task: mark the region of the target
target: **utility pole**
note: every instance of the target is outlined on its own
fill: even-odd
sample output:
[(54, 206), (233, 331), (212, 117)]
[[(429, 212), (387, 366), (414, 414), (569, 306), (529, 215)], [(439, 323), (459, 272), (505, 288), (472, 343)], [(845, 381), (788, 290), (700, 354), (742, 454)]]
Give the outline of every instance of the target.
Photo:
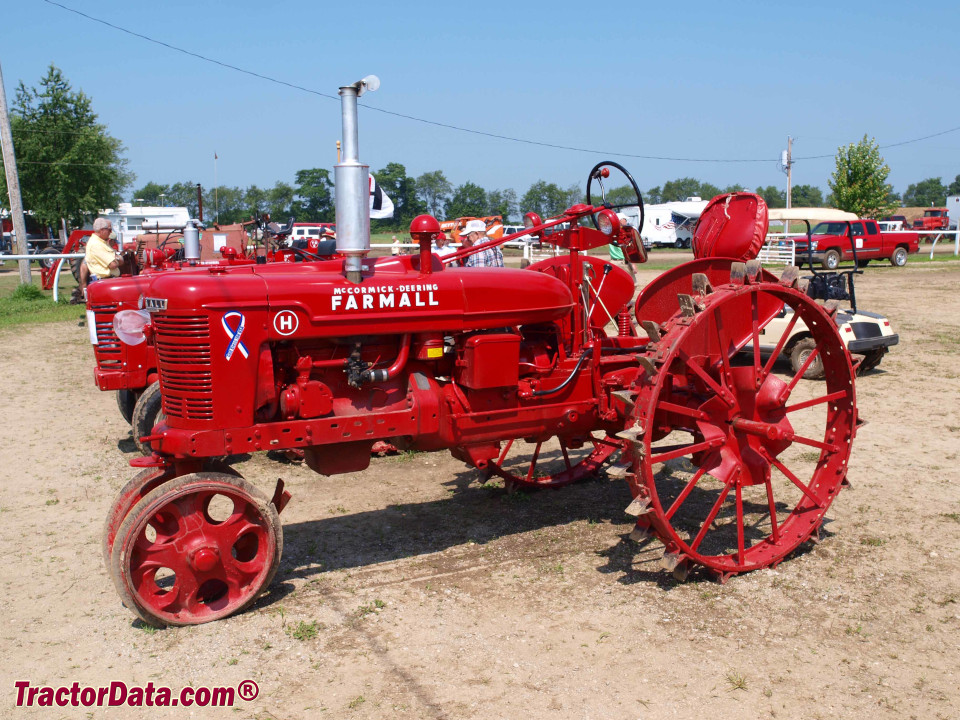
[(787, 184), (786, 205), (787, 209), (791, 207), (792, 185), (792, 137), (788, 136), (787, 159)]
[[(26, 230), (17, 169), (2, 73), (2, 68), (0, 68), (0, 140), (10, 203), (10, 209), (13, 228), (16, 238), (16, 254), (27, 255)], [(19, 260), (20, 284), (31, 284), (30, 260)]]

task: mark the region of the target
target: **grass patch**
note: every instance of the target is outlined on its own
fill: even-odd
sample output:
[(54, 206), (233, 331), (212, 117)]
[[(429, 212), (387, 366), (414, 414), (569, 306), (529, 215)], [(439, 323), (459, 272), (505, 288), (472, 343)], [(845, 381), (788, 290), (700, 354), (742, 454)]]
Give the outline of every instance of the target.
[(309, 623), (301, 620), (297, 625), (286, 628), (289, 635), (295, 639), (302, 641), (306, 641), (317, 637), (321, 625), (316, 621)]
[(746, 677), (738, 671), (734, 670), (730, 670), (726, 675), (725, 678), (729, 686), (729, 690), (731, 691), (741, 690), (746, 691), (748, 686)]
[(68, 301), (70, 296), (69, 290), (61, 289), (59, 303), (52, 302), (52, 293), (40, 289), (40, 279), (36, 276), (32, 285), (19, 285), (19, 275), (11, 274), (0, 276), (0, 328), (31, 324), (84, 319), (86, 308), (82, 305), (70, 305)]

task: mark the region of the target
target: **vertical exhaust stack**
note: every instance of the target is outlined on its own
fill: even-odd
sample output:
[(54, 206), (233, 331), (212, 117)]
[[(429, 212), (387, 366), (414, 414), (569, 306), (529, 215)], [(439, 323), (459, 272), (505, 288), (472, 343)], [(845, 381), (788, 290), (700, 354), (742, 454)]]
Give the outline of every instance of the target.
[(198, 220), (188, 220), (183, 230), (183, 237), (184, 259), (191, 265), (196, 265), (200, 258), (200, 235), (198, 227)]
[(344, 273), (348, 281), (359, 284), (362, 280), (362, 262), (370, 250), (369, 187), (369, 166), (360, 163), (358, 153), (358, 131), (357, 98), (369, 91), (376, 91), (381, 83), (375, 75), (371, 75), (351, 85), (339, 88), (342, 105), (342, 124), (343, 158), (335, 167), (336, 221), (337, 251), (345, 256)]

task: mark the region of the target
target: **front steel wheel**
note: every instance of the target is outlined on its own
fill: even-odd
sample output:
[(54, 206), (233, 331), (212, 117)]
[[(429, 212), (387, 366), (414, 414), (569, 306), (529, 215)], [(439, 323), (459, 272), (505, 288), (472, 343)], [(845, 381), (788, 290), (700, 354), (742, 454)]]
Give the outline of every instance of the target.
[(216, 620), (241, 611), (252, 603), (275, 575), (282, 551), (283, 540), (282, 529), (276, 508), (257, 488), (240, 478), (226, 474), (201, 472), (183, 476), (159, 486), (144, 497), (130, 510), (117, 532), (111, 559), (111, 571), (123, 601), (142, 621), (155, 626), (178, 626), (199, 624)]

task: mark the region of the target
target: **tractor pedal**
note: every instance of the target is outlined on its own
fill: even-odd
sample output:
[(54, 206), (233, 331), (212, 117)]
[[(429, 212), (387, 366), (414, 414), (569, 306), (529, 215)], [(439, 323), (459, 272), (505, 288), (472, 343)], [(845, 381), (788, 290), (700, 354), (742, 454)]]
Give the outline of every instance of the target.
[(685, 317), (693, 317), (700, 309), (692, 296), (685, 294), (677, 294), (678, 301), (681, 313)]
[(613, 479), (624, 479), (628, 474), (632, 472), (632, 465), (625, 465), (615, 464), (607, 467), (606, 472), (608, 476)]
[(799, 267), (792, 265), (786, 267), (780, 278), (780, 284), (785, 287), (796, 288), (799, 280)]
[(713, 292), (713, 288), (706, 274), (702, 273), (694, 273), (692, 276), (692, 288), (694, 293), (703, 296), (707, 295)]
[(730, 273), (730, 282), (733, 284), (743, 284), (746, 273), (746, 264), (742, 262), (735, 262), (731, 264)]
[(292, 497), (290, 493), (284, 489), (284, 481), (280, 478), (278, 478), (275, 490), (271, 502), (276, 508), (278, 515), (282, 512)]
[(634, 542), (640, 543), (651, 540), (654, 536), (653, 533), (649, 527), (641, 527), (640, 525), (636, 525), (627, 537)]
[(761, 268), (761, 264), (759, 260), (753, 259), (747, 262), (745, 267), (746, 275), (750, 282), (756, 282)]
[(627, 514), (635, 517), (639, 517), (646, 514), (649, 510), (650, 502), (649, 498), (637, 497), (631, 503), (624, 511)]
[(642, 328), (645, 332), (651, 342), (659, 342), (662, 337), (662, 333), (660, 325), (653, 321), (645, 320), (640, 323)]

